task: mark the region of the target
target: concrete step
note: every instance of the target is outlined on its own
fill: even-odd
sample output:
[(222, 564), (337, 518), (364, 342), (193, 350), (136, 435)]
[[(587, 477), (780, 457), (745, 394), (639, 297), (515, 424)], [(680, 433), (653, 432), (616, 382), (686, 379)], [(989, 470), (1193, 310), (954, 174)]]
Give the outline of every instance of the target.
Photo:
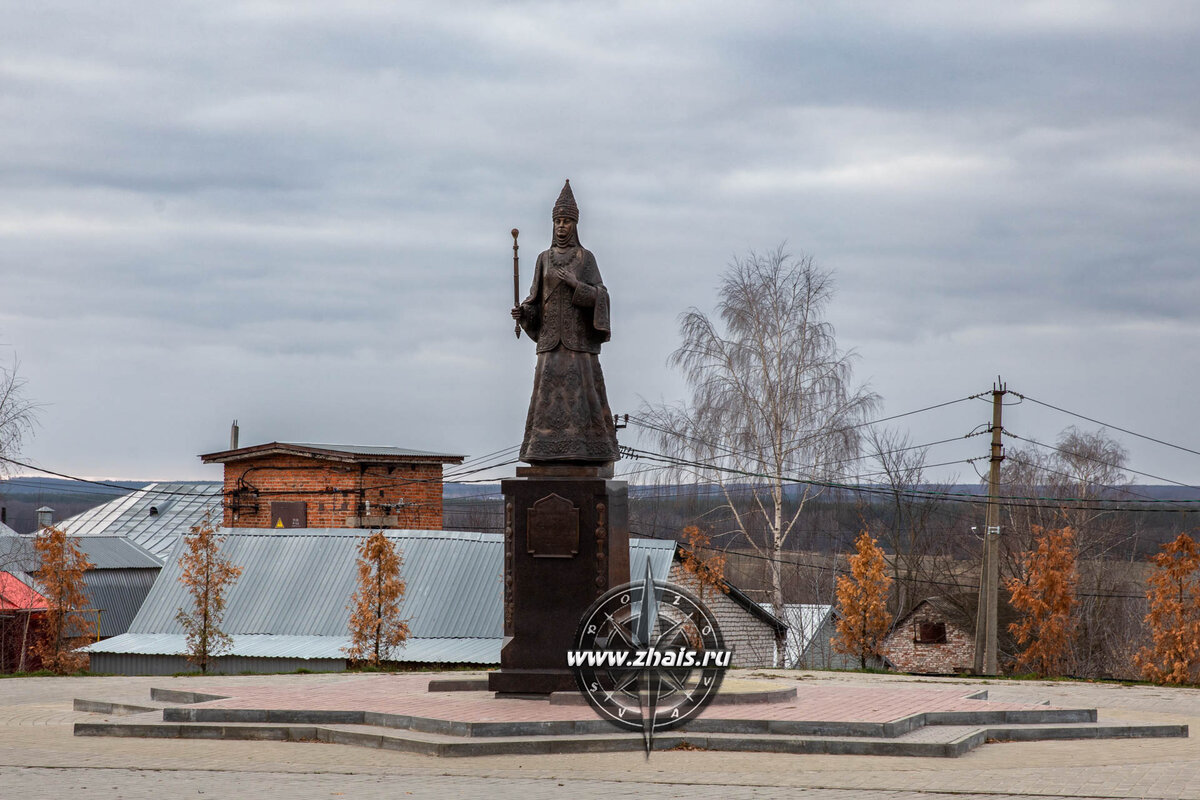
[[(145, 714), (138, 719), (75, 724), (75, 736), (85, 736), (321, 742), (388, 749), (445, 757), (495, 755), (635, 751), (643, 748), (642, 739), (635, 733), (619, 733), (606, 725), (607, 732), (474, 737), (417, 730), (404, 730), (364, 724), (331, 724), (164, 722)], [(1169, 737), (1187, 736), (1187, 725), (1064, 723), (1059, 724), (980, 726), (928, 726), (894, 738), (725, 732), (673, 731), (655, 736), (655, 750), (682, 748), (710, 750), (810, 754), (847, 754), (928, 757), (958, 757), (987, 742), (1115, 738)]]
[(73, 701), (73, 711), (101, 714), (108, 716), (121, 716), (151, 712), (161, 712), (166, 704), (137, 704), (103, 700), (90, 700), (76, 697)]
[[(380, 727), (470, 737), (531, 736), (604, 733), (612, 729), (611, 724), (599, 718), (582, 720), (478, 722), (451, 720), (357, 710), (249, 709), (168, 706), (163, 709), (163, 721), (174, 723), (276, 723), (303, 724), (362, 724)], [(952, 712), (924, 712), (889, 722), (818, 721), (739, 718), (723, 718), (721, 709), (714, 709), (688, 724), (689, 731), (699, 733), (729, 733), (753, 735), (838, 736), (894, 738), (927, 726), (1064, 724), (1096, 722), (1096, 709), (1046, 709), (1033, 710), (987, 710)]]

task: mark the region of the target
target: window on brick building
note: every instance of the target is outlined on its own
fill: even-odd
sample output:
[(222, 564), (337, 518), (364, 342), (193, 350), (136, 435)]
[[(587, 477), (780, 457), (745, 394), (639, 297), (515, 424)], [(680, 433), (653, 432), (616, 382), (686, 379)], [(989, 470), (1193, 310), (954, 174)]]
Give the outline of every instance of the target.
[(916, 622), (915, 631), (914, 642), (918, 644), (942, 644), (947, 642), (946, 626), (944, 622), (924, 621)]

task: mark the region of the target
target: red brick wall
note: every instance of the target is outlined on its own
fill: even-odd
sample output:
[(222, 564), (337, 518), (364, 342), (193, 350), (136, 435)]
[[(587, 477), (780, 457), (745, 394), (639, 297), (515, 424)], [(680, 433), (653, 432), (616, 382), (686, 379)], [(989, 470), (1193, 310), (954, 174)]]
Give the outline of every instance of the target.
[[(308, 528), (336, 528), (355, 527), (348, 518), (366, 513), (373, 515), (390, 514), (396, 517), (395, 528), (438, 530), (442, 528), (442, 463), (366, 466), (294, 456), (275, 455), (252, 460), (226, 463), (224, 477), (224, 523), (225, 527), (260, 528), (270, 527), (271, 502), (305, 502)], [(387, 505), (394, 506), (389, 512), (380, 507)], [(247, 486), (257, 491), (246, 492)]]
[(939, 644), (916, 643), (916, 625), (926, 617), (913, 616), (891, 633), (884, 641), (884, 653), (896, 669), (902, 672), (956, 674), (972, 667), (974, 660), (974, 640), (972, 635), (962, 628), (940, 618), (928, 617), (930, 621), (945, 622), (947, 642)]

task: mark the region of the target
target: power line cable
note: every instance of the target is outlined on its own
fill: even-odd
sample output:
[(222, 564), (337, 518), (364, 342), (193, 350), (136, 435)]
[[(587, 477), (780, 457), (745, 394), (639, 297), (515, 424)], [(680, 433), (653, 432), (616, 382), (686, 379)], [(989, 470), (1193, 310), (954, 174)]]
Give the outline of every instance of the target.
[(1077, 418), (1081, 419), (1149, 441), (1196, 455), (1200, 455), (1200, 451), (1140, 433), (1115, 425), (1103, 422), (1093, 418), (1049, 403), (1038, 399), (1009, 390), (1013, 394), (1023, 399)]
[[(1108, 462), (1080, 453), (1064, 449), (1022, 436), (1005, 429), (1001, 434), (1044, 448), (1066, 455), (1082, 459), (1105, 466), (1187, 488), (1194, 489), (1200, 489), (1199, 487), (1177, 481)], [(1196, 502), (1194, 501), (1157, 501), (1153, 502)]]
[[(1006, 459), (1039, 471), (1078, 481), (1082, 480), (1079, 476), (1059, 470), (1054, 469), (1044, 465), (1025, 460), (1011, 454), (1006, 454)], [(1097, 484), (1101, 488), (1142, 498), (1149, 502), (1167, 502), (1171, 503), (1188, 502), (1178, 500), (1158, 498), (1133, 490), (1127, 487), (1120, 487), (1107, 484)], [(1121, 470), (1127, 469), (1121, 466)]]
[[(877, 424), (941, 408), (982, 397), (986, 392), (935, 404), (903, 413), (838, 427), (829, 433), (837, 433)], [(723, 450), (729, 455), (738, 456), (748, 455), (751, 451), (744, 451), (740, 453), (726, 446), (706, 441), (698, 437), (672, 430), (647, 421), (642, 417), (635, 415), (630, 415), (630, 422), (641, 427), (653, 430), (669, 435), (691, 439), (707, 446)], [(789, 448), (804, 441), (826, 434), (822, 433), (813, 433), (798, 438), (783, 444), (782, 447)]]
[[(856, 492), (893, 495), (899, 493), (914, 497), (984, 505), (990, 501), (988, 497), (980, 494), (959, 492), (930, 492), (921, 490), (872, 486), (857, 486), (829, 481), (770, 474), (737, 469), (703, 462), (686, 460), (623, 446), (623, 451), (631, 457), (652, 460), (673, 465), (791, 483)], [(1071, 506), (1066, 503), (1088, 503), (1129, 502), (1097, 498), (1060, 498), (1056, 497), (1003, 495), (996, 498), (1000, 505), (1012, 507), (1025, 507), (1038, 508), (1052, 502), (1063, 508), (1092, 509), (1089, 505)], [(1141, 501), (1140, 506), (1118, 510), (1187, 513), (1200, 513), (1200, 508), (1149, 508), (1145, 506), (1154, 503), (1194, 503), (1199, 501)], [(968, 463), (988, 456), (964, 460)]]
[[(850, 569), (835, 564), (827, 565), (777, 558), (753, 552), (724, 550), (723, 553), (737, 557), (767, 561), (781, 565), (794, 566), (823, 570), (831, 570), (838, 574), (850, 574)], [(967, 591), (978, 591), (978, 584), (971, 585), (933, 579), (915, 578), (905, 578), (915, 583), (952, 587)], [(1115, 599), (1146, 599), (1144, 594), (1105, 593), (1094, 593), (1076, 592), (1076, 596)], [(662, 537), (631, 529), (631, 534), (662, 541), (679, 541), (671, 537)]]

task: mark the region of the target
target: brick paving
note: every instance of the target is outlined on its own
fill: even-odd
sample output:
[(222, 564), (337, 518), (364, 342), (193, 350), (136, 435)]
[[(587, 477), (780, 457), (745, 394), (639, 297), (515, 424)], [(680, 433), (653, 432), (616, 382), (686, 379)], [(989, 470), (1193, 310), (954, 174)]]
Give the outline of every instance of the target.
[[(959, 759), (890, 758), (861, 756), (795, 756), (759, 753), (657, 752), (648, 760), (631, 752), (562, 756), (498, 756), (448, 761), (401, 753), (340, 746), (270, 742), (80, 738), (72, 736), (71, 723), (98, 717), (70, 710), (73, 697), (145, 702), (151, 686), (196, 691), (203, 687), (229, 694), (249, 688), (297, 687), (309, 693), (330, 690), (356, 676), (292, 675), (207, 678), (0, 679), (0, 798), (35, 792), (56, 796), (83, 789), (94, 798), (248, 797), (518, 797), (529, 800), (545, 797), (758, 798), (930, 800), (1024, 798), (1159, 798), (1163, 800), (1200, 800), (1200, 736), (1183, 739), (1010, 743), (989, 745)], [(1101, 718), (1200, 725), (1200, 690), (1085, 684), (935, 680), (834, 673), (808, 673), (803, 687), (851, 694), (866, 687), (894, 692), (948, 690), (962, 695), (985, 687), (996, 701), (1030, 706), (1047, 700), (1059, 707), (1099, 707)]]
[[(428, 692), (429, 675), (359, 675), (338, 683), (314, 687), (262, 685), (240, 686), (231, 697), (195, 704), (195, 708), (268, 709), (360, 710), (475, 722), (591, 720), (596, 716), (589, 707), (554, 705), (538, 700), (497, 699), (490, 692)], [(979, 690), (973, 687), (911, 687), (886, 690), (870, 686), (829, 686), (775, 679), (779, 683), (795, 683), (798, 696), (787, 702), (708, 707), (705, 717), (742, 720), (755, 719), (831, 722), (892, 722), (921, 712), (998, 710), (1003, 711), (1047, 710), (1044, 704), (969, 699), (965, 695)], [(211, 694), (230, 693), (218, 685), (199, 685), (192, 691)]]

